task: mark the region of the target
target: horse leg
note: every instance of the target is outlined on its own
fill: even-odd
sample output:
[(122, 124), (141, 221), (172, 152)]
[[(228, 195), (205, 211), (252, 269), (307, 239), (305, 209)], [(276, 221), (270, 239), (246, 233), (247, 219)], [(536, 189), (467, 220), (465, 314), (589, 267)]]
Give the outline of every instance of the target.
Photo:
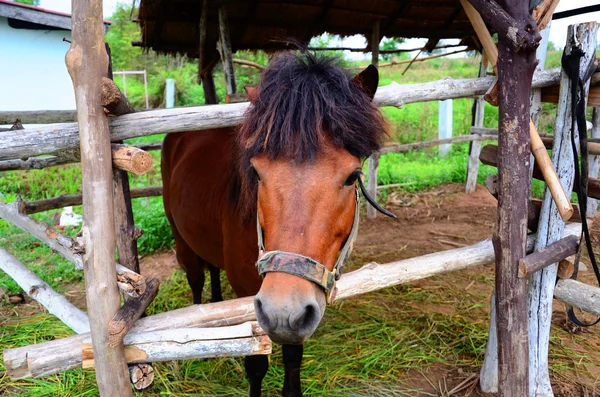
[(245, 369), (247, 378), (250, 384), (250, 397), (261, 397), (261, 391), (262, 381), (268, 369), (269, 364), (267, 355), (255, 355), (251, 356), (245, 356)]
[(284, 385), (282, 395), (285, 397), (301, 397), (302, 395), (300, 380), (300, 371), (303, 354), (303, 345), (287, 345), (282, 345), (283, 351), (283, 359), (285, 368)]
[(201, 304), (202, 291), (205, 283), (204, 263), (179, 235), (177, 231), (172, 224), (172, 229), (175, 240), (177, 260), (182, 269), (186, 272), (187, 279), (192, 291), (193, 297), (193, 304)]
[(217, 267), (207, 262), (207, 267), (209, 271), (211, 280), (211, 302), (218, 302), (223, 301), (221, 286), (220, 277), (220, 269)]

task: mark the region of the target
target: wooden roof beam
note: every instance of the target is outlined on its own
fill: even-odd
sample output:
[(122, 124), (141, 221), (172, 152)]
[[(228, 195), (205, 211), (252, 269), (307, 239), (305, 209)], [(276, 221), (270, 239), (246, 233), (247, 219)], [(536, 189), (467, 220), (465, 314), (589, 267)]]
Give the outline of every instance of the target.
[(306, 32), (304, 36), (304, 42), (308, 43), (313, 36), (314, 36), (313, 31), (322, 25), (330, 11), (333, 5), (333, 0), (326, 0), (325, 4), (324, 4), (320, 14), (318, 18), (311, 24), (307, 27)]

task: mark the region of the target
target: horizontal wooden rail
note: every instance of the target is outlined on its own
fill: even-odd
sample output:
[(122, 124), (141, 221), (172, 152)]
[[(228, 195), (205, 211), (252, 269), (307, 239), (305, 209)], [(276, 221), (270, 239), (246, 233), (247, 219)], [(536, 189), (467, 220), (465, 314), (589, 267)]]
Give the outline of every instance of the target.
[[(165, 133), (185, 131), (195, 131), (236, 126), (242, 122), (248, 103), (238, 103), (234, 104), (202, 106), (155, 110), (124, 115), (110, 118), (111, 140), (115, 142), (130, 138)], [(455, 80), (450, 78), (422, 84), (407, 84), (401, 85), (394, 83), (379, 88), (374, 99), (376, 106), (393, 106), (400, 107), (409, 103), (478, 96), (483, 94), (493, 82), (493, 78), (480, 78)], [(76, 123), (70, 123), (3, 133), (0, 142), (0, 160), (22, 159), (45, 154), (52, 154), (74, 149), (79, 146), (78, 128)], [(533, 86), (538, 88), (559, 83), (560, 69), (538, 71), (534, 76)]]
[(533, 253), (519, 260), (518, 278), (525, 278), (538, 271), (550, 265), (561, 261), (576, 253), (579, 245), (579, 236), (575, 236), (571, 235), (563, 238), (543, 248), (539, 251)]
[[(25, 202), (23, 205), (23, 213), (30, 214), (57, 209), (69, 206), (76, 206), (82, 204), (82, 195), (62, 195), (57, 197), (29, 202)], [(153, 186), (155, 187), (137, 188), (131, 189), (131, 198), (137, 198), (158, 196), (162, 195), (162, 186)]]
[[(479, 158), (482, 163), (490, 166), (497, 167), (497, 146), (493, 145), (486, 145), (482, 150)], [(596, 199), (600, 200), (600, 180), (595, 178), (588, 178), (588, 196)], [(534, 164), (533, 177), (539, 180), (544, 180), (544, 177), (537, 164)]]
[[(370, 263), (357, 270), (345, 274), (337, 284), (338, 290), (336, 299), (342, 299), (425, 278), (436, 275), (480, 265), (488, 264), (494, 262), (494, 252), (491, 239), (487, 239), (471, 246), (435, 253), (385, 264)], [(256, 320), (253, 301), (254, 297), (247, 297), (221, 302), (187, 307), (139, 319), (124, 340), (126, 345), (129, 338), (135, 338), (137, 334), (160, 330), (194, 327), (215, 327), (238, 324)], [(23, 347), (4, 350), (4, 362), (8, 375), (15, 379), (46, 376), (82, 366), (81, 346), (89, 337), (89, 333)], [(565, 235), (581, 235), (581, 224), (570, 224), (565, 227)], [(527, 250), (531, 253), (535, 239), (535, 234), (527, 237)], [(52, 351), (52, 361), (43, 359)]]
[(55, 291), (26, 266), (5, 250), (0, 248), (0, 269), (8, 275), (29, 295), (59, 319), (66, 325), (77, 333), (89, 332), (90, 329), (87, 314), (69, 302), (66, 298)]
[(497, 140), (497, 136), (489, 135), (469, 134), (471, 135), (465, 135), (442, 139), (404, 144), (395, 143), (387, 144), (379, 150), (380, 154), (404, 152), (436, 146), (455, 143), (476, 141)]
[[(74, 240), (60, 233), (51, 227), (38, 222), (26, 215), (21, 211), (24, 204), (22, 201), (18, 200), (7, 204), (0, 204), (0, 217), (15, 226), (32, 235), (50, 247), (52, 251), (60, 255), (73, 263), (78, 270), (83, 270), (83, 245)], [(130, 296), (137, 297), (145, 292), (146, 284), (145, 278), (139, 274), (134, 272), (119, 264), (115, 264), (117, 275), (117, 284), (122, 291)]]
[(555, 297), (563, 302), (591, 313), (600, 316), (600, 288), (596, 287), (571, 279), (564, 279), (557, 282), (554, 293)]
[[(162, 143), (159, 142), (155, 143), (131, 145), (112, 144), (112, 159), (114, 168), (119, 169), (139, 175), (143, 175), (151, 169), (153, 164), (153, 158), (145, 151), (152, 150), (157, 150), (162, 147)], [(20, 159), (0, 161), (0, 171), (41, 169), (56, 166), (80, 162), (80, 154), (78, 148), (61, 153), (61, 156), (50, 156), (38, 158), (34, 157), (24, 160)]]

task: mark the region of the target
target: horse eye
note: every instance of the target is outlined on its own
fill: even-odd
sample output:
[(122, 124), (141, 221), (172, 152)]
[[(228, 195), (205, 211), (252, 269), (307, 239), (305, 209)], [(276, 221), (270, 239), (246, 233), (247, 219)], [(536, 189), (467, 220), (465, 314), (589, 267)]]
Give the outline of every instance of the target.
[(261, 180), (260, 176), (254, 166), (250, 166), (251, 170), (251, 173), (254, 174), (258, 181), (262, 181)]
[(343, 185), (344, 186), (351, 186), (355, 184), (357, 180), (361, 175), (363, 173), (359, 170), (356, 170), (347, 178)]

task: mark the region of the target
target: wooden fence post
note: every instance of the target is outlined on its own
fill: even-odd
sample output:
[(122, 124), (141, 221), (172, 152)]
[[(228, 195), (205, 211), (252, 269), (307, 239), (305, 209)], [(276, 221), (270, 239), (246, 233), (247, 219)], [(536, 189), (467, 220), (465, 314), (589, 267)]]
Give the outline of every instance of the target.
[[(479, 156), (482, 146), (482, 141), (476, 140), (471, 142), (467, 172), (467, 179), (465, 189), (466, 193), (469, 194), (475, 192), (477, 181), (479, 165)], [(475, 112), (474, 127), (483, 127), (485, 107), (485, 101), (482, 95), (475, 100)], [(486, 76), (486, 71), (485, 52), (482, 50), (482, 57), (479, 74), (480, 78)]]
[(66, 57), (66, 64), (72, 79), (75, 91), (80, 142), (84, 212), (83, 236), (85, 247), (84, 266), (88, 312), (93, 346), (96, 360), (96, 378), (101, 397), (126, 396), (133, 396), (122, 343), (113, 349), (108, 345), (108, 324), (120, 307), (120, 301), (114, 265), (115, 249), (115, 242), (110, 134), (106, 117), (101, 102), (101, 82), (108, 69), (108, 57), (105, 50), (101, 0), (80, 1), (72, 0), (72, 42)]
[(229, 30), (227, 15), (227, 11), (225, 5), (223, 5), (218, 9), (219, 33), (219, 42), (221, 58), (225, 75), (226, 87), (226, 91), (228, 96), (234, 95), (236, 92), (235, 72), (232, 58), (232, 51)]
[[(490, 393), (498, 393), (498, 341), (496, 327), (496, 308), (493, 304), (490, 311), (490, 324), (484, 362), (480, 372), (480, 385), (483, 392)], [(530, 115), (532, 120), (537, 127), (542, 108), (541, 107), (541, 89), (532, 89), (531, 100)], [(536, 67), (536, 71), (543, 71), (546, 56), (548, 39), (550, 30), (549, 26), (541, 32), (542, 41), (536, 52), (536, 56), (540, 62)], [(532, 175), (535, 163), (533, 155), (530, 155), (530, 175)], [(492, 295), (492, 299), (495, 299), (495, 290)], [(478, 155), (481, 153), (481, 146)]]
[[(499, 134), (498, 159), (498, 203), (497, 226), (493, 238), (496, 257), (496, 302), (498, 349), (498, 390), (500, 396), (528, 396), (527, 283), (517, 278), (518, 262), (525, 254), (525, 243), (527, 232), (527, 210), (531, 186), (529, 171), (530, 128), (529, 107), (532, 78), (535, 67), (535, 50), (539, 36), (535, 22), (529, 12), (529, 3), (516, 0), (503, 0), (501, 6), (494, 2), (469, 0), (491, 28), (499, 33), (498, 62)], [(483, 38), (490, 36), (482, 21), (466, 1), (462, 2), (472, 21), (479, 20), (478, 35)], [(486, 52), (495, 51), (494, 43), (487, 43)]]
[[(374, 200), (377, 200), (377, 185), (379, 158), (379, 154), (372, 154), (368, 159), (368, 176), (367, 191)], [(371, 42), (372, 58), (371, 62), (376, 68), (379, 64), (379, 53), (380, 31), (380, 22), (378, 21), (373, 25)], [(367, 203), (367, 218), (372, 219), (376, 218), (377, 210)]]
[[(598, 107), (593, 108), (592, 123), (591, 138), (600, 138), (600, 108)], [(600, 170), (600, 159), (598, 155), (590, 155), (588, 160), (589, 168), (589, 176), (592, 178), (597, 178)], [(588, 206), (586, 216), (589, 218), (593, 218), (597, 211), (599, 201), (595, 199), (588, 198)]]
[[(548, 370), (548, 349), (552, 310), (552, 303), (558, 268), (558, 264), (554, 264), (532, 275), (529, 280), (529, 334), (530, 338), (529, 353), (530, 366), (529, 373), (529, 396), (553, 396)], [(571, 82), (564, 72), (561, 81), (557, 115), (555, 125), (554, 147), (552, 153), (552, 159), (566, 193), (570, 196), (574, 182), (573, 155), (571, 145), (571, 97), (570, 92)], [(535, 250), (537, 251), (562, 238), (564, 223), (557, 211), (556, 206), (548, 190), (546, 190), (540, 216)], [(565, 54), (569, 54), (575, 46), (581, 47), (585, 55), (581, 62), (581, 73), (585, 73), (592, 59), (590, 55), (595, 51), (598, 27), (596, 23), (569, 25), (567, 36), (567, 44), (565, 48)], [(586, 97), (589, 86), (589, 80), (585, 85)], [(581, 135), (588, 131), (579, 131)]]

